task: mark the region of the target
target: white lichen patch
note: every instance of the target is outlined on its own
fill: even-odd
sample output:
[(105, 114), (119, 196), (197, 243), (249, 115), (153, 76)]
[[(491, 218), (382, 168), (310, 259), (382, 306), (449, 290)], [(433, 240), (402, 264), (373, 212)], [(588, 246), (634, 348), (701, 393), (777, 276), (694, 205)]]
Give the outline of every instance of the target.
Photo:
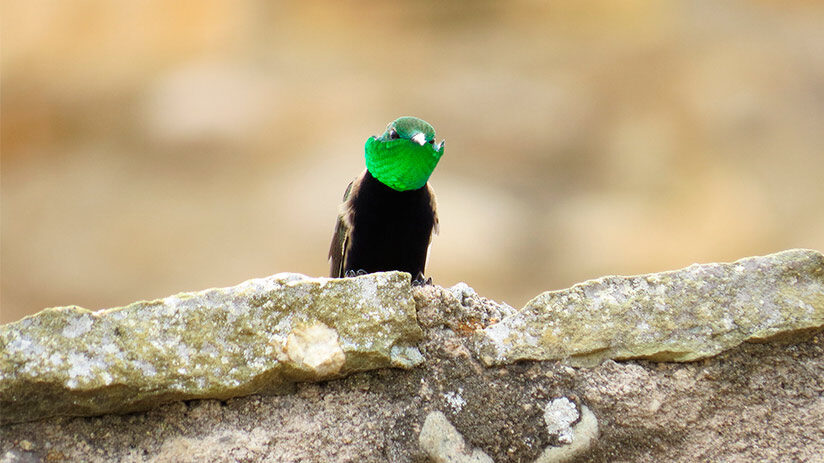
[(571, 439), (567, 442), (562, 442), (562, 445), (557, 447), (553, 446), (548, 446), (536, 461), (536, 463), (560, 463), (572, 460), (586, 452), (592, 445), (599, 435), (599, 430), (597, 418), (585, 405), (581, 405), (581, 414), (579, 422), (573, 425), (570, 433)]
[(500, 322), (492, 325), (480, 331), (481, 335), (485, 338), (484, 342), (491, 344), (494, 350), (494, 356), (496, 361), (501, 361), (505, 360), (508, 353), (511, 349), (513, 345), (535, 345), (538, 338), (524, 329), (523, 320), (516, 316), (506, 318)]
[(134, 366), (138, 369), (141, 375), (148, 378), (155, 377), (157, 374), (157, 370), (153, 364), (146, 361), (139, 360), (134, 362)]
[(190, 348), (187, 344), (181, 342), (176, 345), (177, 358), (180, 363), (187, 364), (191, 364), (191, 356), (194, 352), (194, 350)]
[(462, 410), (463, 406), (466, 405), (466, 400), (462, 397), (463, 389), (459, 387), (457, 391), (452, 391), (446, 392), (443, 396), (446, 402), (453, 411), (453, 412), (458, 413)]
[(425, 359), (418, 348), (414, 346), (400, 346), (396, 345), (391, 348), (390, 354), (391, 358), (392, 366), (406, 368), (411, 368), (419, 365), (423, 363)]
[(91, 346), (89, 347), (95, 351), (93, 352), (103, 355), (109, 355), (114, 356), (118, 358), (123, 358), (123, 354), (121, 348), (109, 337), (107, 336), (102, 339), (100, 344)]
[[(67, 360), (68, 368), (67, 374), (68, 378), (66, 383), (69, 388), (76, 388), (77, 386), (96, 382), (99, 373), (105, 372), (109, 365), (104, 361), (97, 357), (90, 357), (82, 353), (69, 353)], [(102, 378), (101, 381), (106, 382)], [(111, 377), (108, 381), (111, 382)]]
[(47, 361), (51, 366), (58, 367), (62, 366), (62, 365), (64, 361), (63, 357), (60, 353), (56, 352), (54, 352), (48, 357)]
[(493, 325), (485, 329), (484, 333), (495, 349), (495, 355), (497, 359), (502, 359), (508, 347), (507, 343), (510, 338), (512, 331), (508, 325), (508, 323), (501, 322)]
[(219, 352), (217, 348), (211, 343), (206, 343), (201, 347), (200, 351), (201, 355), (205, 355), (212, 359), (216, 358)]
[(31, 338), (23, 335), (15, 338), (7, 344), (6, 348), (9, 353), (14, 354), (21, 354), (22, 357), (34, 359), (45, 353), (45, 347)]
[(69, 321), (62, 331), (62, 335), (67, 338), (73, 339), (88, 333), (91, 329), (93, 322), (91, 314), (83, 314), (76, 318), (69, 320)]
[(565, 397), (561, 397), (548, 402), (544, 410), (544, 418), (548, 434), (552, 436), (557, 436), (559, 442), (563, 444), (568, 444), (572, 442), (574, 438), (572, 423), (578, 420), (579, 414), (576, 406), (572, 401)]
[(358, 282), (358, 303), (361, 308), (366, 304), (375, 304), (377, 301), (378, 286), (376, 280), (369, 278), (357, 278), (354, 280)]

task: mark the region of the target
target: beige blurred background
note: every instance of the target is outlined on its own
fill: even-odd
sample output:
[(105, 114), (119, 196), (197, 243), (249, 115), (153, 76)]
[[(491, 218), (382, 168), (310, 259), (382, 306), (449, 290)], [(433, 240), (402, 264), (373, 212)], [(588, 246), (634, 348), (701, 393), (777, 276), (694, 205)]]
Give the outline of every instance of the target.
[(607, 274), (634, 274), (679, 268), (695, 262), (724, 261), (796, 247), (824, 249), (824, 3), (811, 1), (645, 1), (545, 2), (540, 1), (294, 2), (218, 0), (176, 1), (2, 1), (2, 277), (0, 322), (9, 322), (49, 306), (74, 304), (96, 309), (288, 271), (318, 276), (327, 274), (326, 254), (338, 203), (346, 184), (363, 169), (362, 143), (399, 115), (415, 115), (430, 121), (447, 144), (444, 157), (431, 180), (440, 200), (441, 234), (435, 241), (427, 273), (444, 287), (464, 280), (484, 295), (519, 306), (539, 292)]

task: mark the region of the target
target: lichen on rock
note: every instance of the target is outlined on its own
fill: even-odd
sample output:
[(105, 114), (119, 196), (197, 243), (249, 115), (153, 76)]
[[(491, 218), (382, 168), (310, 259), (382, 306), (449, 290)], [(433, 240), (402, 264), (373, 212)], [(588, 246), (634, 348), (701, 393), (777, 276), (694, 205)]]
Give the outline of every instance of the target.
[[(562, 433), (559, 437), (560, 446), (551, 446), (545, 449), (535, 463), (561, 463), (572, 460), (586, 452), (592, 445), (599, 435), (597, 418), (585, 405), (581, 405), (580, 420), (576, 410), (575, 415), (577, 422), (568, 428), (556, 428)], [(553, 411), (557, 417), (558, 409), (558, 399), (548, 404), (546, 416), (552, 416)], [(565, 408), (561, 400), (561, 410)], [(550, 427), (549, 418), (546, 424)]]
[(388, 272), (347, 279), (310, 278), (296, 274), (281, 274), (244, 282), (236, 286), (175, 295), (161, 300), (138, 302), (124, 307), (93, 312), (74, 306), (48, 309), (20, 321), (0, 326), (0, 422), (31, 420), (54, 415), (86, 415), (141, 410), (168, 401), (201, 398), (228, 398), (255, 393), (284, 391), (295, 381), (327, 379), (358, 371), (392, 366), (409, 368), (423, 361), (414, 344), (423, 336), (416, 317), (408, 274)]
[(548, 402), (544, 410), (544, 418), (547, 428), (547, 432), (553, 436), (557, 436), (558, 440), (561, 444), (570, 444), (574, 438), (574, 432), (571, 425), (579, 420), (580, 415), (574, 402), (565, 397), (561, 397)]
[[(821, 317), (824, 258), (814, 251), (796, 250), (732, 263), (694, 266), (678, 271), (632, 277), (607, 277), (539, 296), (519, 311), (476, 294), (468, 285), (410, 287), (408, 274), (389, 273), (334, 280), (283, 274), (222, 289), (177, 296), (94, 313), (75, 308), (52, 309), (0, 329), (0, 398), (4, 419), (56, 414), (93, 414), (151, 407), (147, 412), (5, 424), (0, 427), (0, 461), (273, 461), (310, 462), (533, 461), (546, 463), (569, 461), (813, 461), (824, 452), (822, 381), (824, 377), (824, 334)], [(415, 368), (350, 373), (389, 365)], [(703, 362), (681, 362), (693, 355), (706, 356)], [(208, 396), (225, 400), (175, 401)], [(288, 390), (289, 394), (237, 396)]]
[(765, 256), (742, 259), (733, 263), (696, 264), (680, 270), (637, 276), (609, 276), (581, 283), (565, 290), (545, 292), (527, 303), (523, 309), (497, 323), (476, 332), (476, 351), (487, 366), (524, 360), (564, 360), (572, 364), (591, 365), (606, 359), (626, 359), (641, 358), (664, 361), (689, 361), (712, 356), (746, 341), (764, 339), (777, 335), (824, 327), (824, 256), (817, 251), (797, 249)]

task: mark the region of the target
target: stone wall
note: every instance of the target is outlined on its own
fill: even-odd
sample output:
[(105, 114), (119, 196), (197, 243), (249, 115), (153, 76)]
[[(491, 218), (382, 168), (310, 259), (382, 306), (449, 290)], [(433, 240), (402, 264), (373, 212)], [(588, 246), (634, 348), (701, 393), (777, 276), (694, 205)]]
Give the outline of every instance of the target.
[(630, 277), (606, 277), (540, 295), (518, 310), (479, 296), (468, 286), (411, 288), (407, 275), (395, 272), (336, 280), (282, 274), (226, 288), (190, 293), (98, 312), (69, 307), (51, 309), (0, 328), (0, 461), (319, 461), (476, 461), (652, 461), (822, 461), (824, 440), (824, 256), (815, 251), (793, 250), (724, 264), (695, 265), (678, 271)]

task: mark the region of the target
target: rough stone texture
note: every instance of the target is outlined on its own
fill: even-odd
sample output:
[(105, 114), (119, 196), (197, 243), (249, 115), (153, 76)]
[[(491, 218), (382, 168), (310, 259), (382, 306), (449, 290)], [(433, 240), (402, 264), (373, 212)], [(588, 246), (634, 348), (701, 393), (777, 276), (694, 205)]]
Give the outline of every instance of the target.
[(490, 457), (478, 449), (468, 449), (463, 438), (460, 434), (448, 420), (444, 414), (438, 411), (433, 411), (428, 414), (425, 420), (419, 436), (419, 445), (427, 454), (433, 463), (493, 463)]
[[(488, 367), (473, 354), (474, 331), (511, 316), (514, 310), (476, 295), (466, 284), (447, 289), (434, 286), (411, 290), (424, 336), (418, 346), (426, 359), (418, 368), (373, 370), (319, 383), (296, 383), (294, 394), (253, 396), (224, 400), (194, 400), (171, 403), (152, 410), (125, 415), (108, 415), (86, 418), (52, 418), (31, 423), (9, 424), (0, 427), (0, 462), (25, 461), (158, 462), (322, 462), (337, 461), (422, 463), (431, 459), (418, 443), (428, 415), (439, 411), (464, 439), (465, 449), (477, 449), (497, 462), (569, 461), (586, 462), (817, 462), (824, 450), (824, 331), (792, 331), (759, 343), (744, 342), (716, 356), (693, 362), (675, 363), (648, 360), (608, 361), (589, 367), (572, 366), (561, 361), (524, 361)], [(547, 429), (546, 408), (562, 396), (577, 406), (581, 420), (572, 423), (573, 439), (570, 445)]]
[(309, 278), (295, 274), (281, 274), (266, 278), (250, 280), (233, 287), (178, 294), (161, 300), (135, 303), (125, 307), (93, 312), (77, 307), (56, 307), (0, 328), (0, 422), (21, 421), (57, 415), (89, 415), (140, 410), (166, 402), (199, 398), (229, 398), (261, 392), (284, 392), (292, 382), (329, 379), (358, 371), (392, 366), (411, 367), (423, 360), (414, 344), (421, 339), (408, 274), (393, 272), (348, 279)]
[[(535, 463), (560, 463), (570, 461), (587, 452), (598, 436), (598, 425), (597, 418), (585, 405), (581, 405), (580, 420), (576, 411), (575, 415), (578, 422), (567, 429), (560, 429), (558, 436), (560, 446), (548, 447)], [(550, 421), (551, 412), (555, 412), (557, 418), (558, 407), (554, 406), (560, 399), (556, 399), (548, 404), (545, 414), (548, 430), (552, 435), (555, 428), (550, 424), (558, 421)]]
[(546, 292), (529, 302), (521, 311), (477, 332), (477, 350), (486, 365), (509, 363), (521, 360), (548, 360), (563, 359), (571, 364), (594, 365), (605, 359), (623, 359), (644, 358), (663, 361), (690, 361), (715, 355), (748, 340), (758, 340), (793, 331), (815, 329), (824, 326), (824, 255), (813, 250), (792, 250), (770, 255), (743, 259), (733, 263), (695, 265), (676, 271), (628, 277), (610, 276), (581, 283), (565, 290)]
[(557, 436), (560, 443), (564, 444), (568, 444), (572, 442), (574, 438), (574, 433), (571, 425), (579, 420), (580, 415), (574, 402), (565, 397), (561, 397), (548, 402), (544, 410), (544, 418), (547, 428), (547, 432), (551, 435)]

